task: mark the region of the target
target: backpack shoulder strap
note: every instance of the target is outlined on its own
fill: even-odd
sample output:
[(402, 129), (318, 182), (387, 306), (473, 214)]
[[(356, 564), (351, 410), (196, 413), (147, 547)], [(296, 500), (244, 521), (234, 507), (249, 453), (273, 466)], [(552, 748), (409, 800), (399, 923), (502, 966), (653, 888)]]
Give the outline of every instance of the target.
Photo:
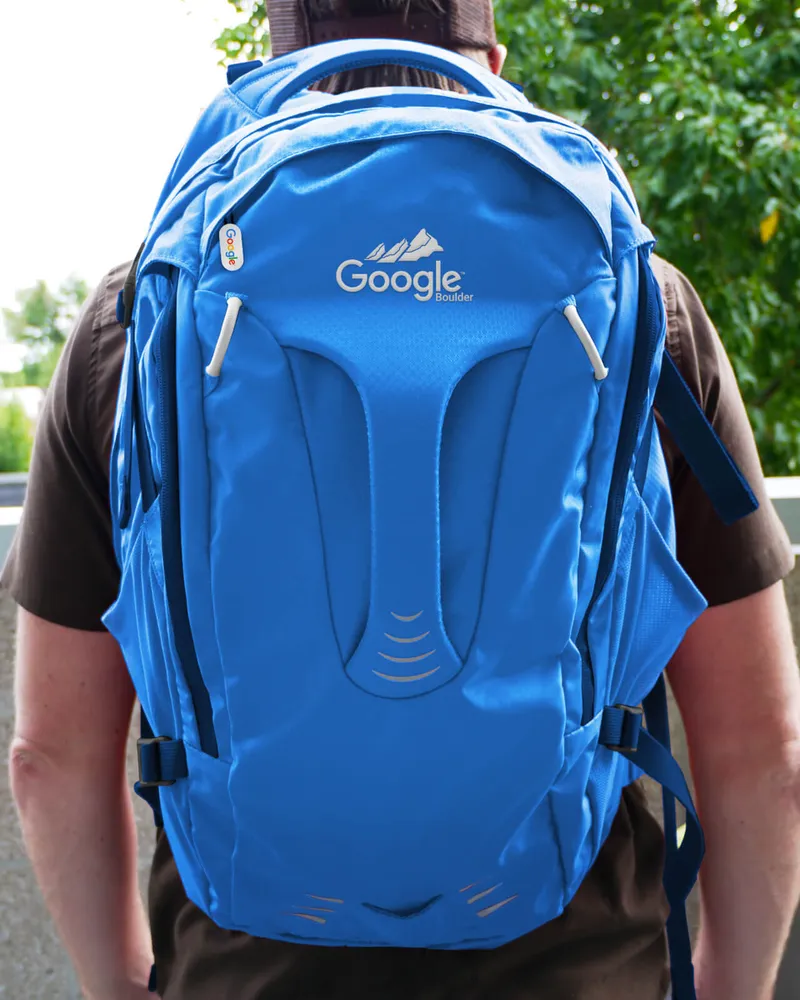
[(730, 524), (755, 511), (759, 505), (753, 491), (724, 444), (718, 436), (669, 353), (665, 349), (655, 401), (655, 405), (681, 452), (725, 524)]
[[(697, 879), (705, 848), (702, 830), (686, 781), (679, 765), (671, 753), (666, 685), (662, 674), (651, 693), (643, 701), (643, 711), (623, 706), (607, 707), (604, 712), (599, 739), (600, 744), (623, 755), (643, 773), (662, 786), (665, 845), (664, 888), (670, 907), (667, 929), (673, 1000), (696, 1000), (691, 938), (686, 911), (686, 901)], [(679, 844), (676, 813), (676, 800), (680, 801), (687, 812), (684, 840)], [(643, 714), (648, 728), (642, 728)]]

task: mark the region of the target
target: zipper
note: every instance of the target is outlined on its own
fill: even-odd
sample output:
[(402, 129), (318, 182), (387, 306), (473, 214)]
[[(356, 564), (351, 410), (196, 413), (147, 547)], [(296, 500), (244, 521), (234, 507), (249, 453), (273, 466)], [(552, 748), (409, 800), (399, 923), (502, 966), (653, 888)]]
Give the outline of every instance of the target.
[[(199, 158), (180, 180), (166, 198), (153, 224), (157, 223), (159, 218), (197, 178), (208, 167), (220, 164), (230, 156), (236, 156), (242, 151), (238, 147), (257, 135), (270, 136), (287, 127), (305, 124), (304, 119), (310, 120), (316, 116), (355, 113), (375, 107), (375, 99), (352, 98), (338, 101), (333, 108), (329, 105), (302, 108), (266, 119), (261, 119), (246, 127), (244, 134), (232, 133), (218, 145), (222, 146), (216, 159), (208, 161), (207, 154)], [(596, 150), (606, 152), (596, 139), (575, 123), (540, 109), (511, 106), (501, 102), (488, 103), (473, 97), (444, 92), (434, 95), (421, 92), (415, 106), (423, 108), (429, 106), (446, 107), (457, 99), (458, 107), (481, 112), (490, 109), (500, 110), (506, 114), (513, 114), (522, 120), (531, 123), (546, 123), (559, 125), (571, 133), (582, 136), (592, 143)], [(394, 95), (384, 95), (379, 106), (408, 107), (408, 99), (404, 94), (401, 99)], [(618, 173), (620, 168), (606, 155), (614, 170)], [(445, 104), (440, 103), (441, 94), (445, 94)], [(635, 202), (631, 192), (630, 199), (635, 209)]]
[[(200, 749), (210, 757), (219, 756), (210, 696), (200, 669), (188, 613), (181, 543), (180, 497), (178, 489), (176, 343), (176, 303), (178, 286), (176, 281), (172, 285), (165, 311), (164, 325), (156, 345), (156, 365), (158, 376), (158, 395), (162, 468), (160, 496), (161, 510), (162, 547), (166, 596), (177, 656), (190, 694), (197, 726)], [(172, 388), (168, 396), (167, 385)]]
[[(469, 95), (446, 94), (445, 103), (440, 102), (441, 96), (420, 91), (415, 107), (445, 107), (457, 100), (457, 107), (476, 111), (497, 110), (506, 115), (511, 114), (523, 121), (533, 124), (555, 124), (569, 133), (583, 138), (589, 142), (607, 169), (617, 180), (627, 202), (638, 220), (640, 215), (633, 191), (624, 173), (602, 144), (582, 127), (567, 119), (533, 106), (528, 107), (512, 105), (504, 101), (489, 101)], [(259, 133), (270, 135), (319, 115), (346, 114), (370, 109), (375, 106), (375, 99), (352, 98), (338, 101), (333, 107), (327, 105), (303, 108), (254, 122), (232, 141), (230, 134), (215, 160), (206, 163), (203, 156), (187, 171), (167, 197), (159, 212), (160, 217), (208, 166), (220, 163), (231, 155), (236, 156), (241, 151), (236, 148)], [(382, 95), (380, 106), (408, 106), (409, 95)], [(227, 215), (219, 224), (228, 220)]]
[(609, 578), (614, 562), (628, 479), (641, 429), (648, 410), (647, 402), (651, 373), (661, 339), (662, 318), (643, 251), (641, 247), (637, 250), (639, 266), (639, 302), (636, 337), (627, 394), (622, 417), (619, 441), (613, 468), (609, 501), (604, 528), (595, 586), (576, 641), (582, 662), (583, 711), (582, 724), (588, 723), (594, 717), (595, 679), (588, 639), (588, 622), (592, 611)]
[[(307, 155), (309, 149), (302, 149), (286, 156), (277, 158), (234, 203), (228, 206), (226, 212), (211, 225), (207, 227), (201, 239), (200, 258), (200, 272), (206, 267), (214, 250), (214, 241), (221, 227), (240, 218), (252, 202), (257, 199), (261, 188), (277, 169), (298, 158)], [(497, 140), (459, 129), (439, 128), (435, 133), (442, 135), (464, 135), (479, 141), (483, 141), (499, 147), (518, 159), (540, 176), (566, 193), (591, 220), (598, 232), (610, 259), (613, 257), (612, 249), (602, 226), (595, 216), (572, 190), (547, 173), (520, 153)], [(363, 136), (330, 143), (327, 148), (342, 145), (355, 145), (373, 141), (369, 136)], [(433, 133), (421, 131), (399, 132), (399, 137), (410, 138)]]

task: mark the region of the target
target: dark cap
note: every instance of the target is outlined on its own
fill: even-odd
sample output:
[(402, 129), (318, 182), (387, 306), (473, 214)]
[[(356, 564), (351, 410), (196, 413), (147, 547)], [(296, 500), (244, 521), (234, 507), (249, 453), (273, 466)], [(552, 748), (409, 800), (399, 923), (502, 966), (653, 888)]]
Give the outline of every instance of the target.
[(311, 45), (344, 39), (365, 38), (395, 38), (421, 42), (453, 49), (460, 48), (490, 50), (496, 43), (492, 0), (444, 0), (442, 14), (423, 11), (383, 12), (378, 9), (368, 15), (349, 13), (348, 0), (342, 0), (335, 15), (311, 22), (304, 0), (267, 0), (272, 55), (276, 57)]

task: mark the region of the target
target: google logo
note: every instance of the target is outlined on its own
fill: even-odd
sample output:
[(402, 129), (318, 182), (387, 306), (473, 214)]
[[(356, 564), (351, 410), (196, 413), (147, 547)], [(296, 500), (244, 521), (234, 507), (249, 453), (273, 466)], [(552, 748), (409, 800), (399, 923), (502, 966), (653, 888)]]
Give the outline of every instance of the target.
[(229, 230), (230, 235), (226, 240), (228, 249), (224, 255), (229, 259), (229, 263), (231, 266), (235, 266), (235, 262), (238, 258), (238, 256), (235, 252), (235, 243), (232, 232)]
[(238, 270), (243, 264), (243, 250), (241, 229), (237, 226), (232, 224), (222, 227), (219, 234), (221, 258), (223, 264), (227, 270)]

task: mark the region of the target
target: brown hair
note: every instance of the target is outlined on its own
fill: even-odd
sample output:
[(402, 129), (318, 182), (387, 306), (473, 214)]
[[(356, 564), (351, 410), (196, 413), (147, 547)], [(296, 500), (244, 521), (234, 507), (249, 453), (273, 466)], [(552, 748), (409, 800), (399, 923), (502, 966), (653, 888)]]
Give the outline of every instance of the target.
[[(325, 23), (338, 26), (345, 20), (369, 19), (369, 23), (379, 25), (382, 17), (393, 18), (394, 23), (408, 24), (406, 37), (413, 38), (419, 25), (428, 33), (432, 25), (440, 25), (444, 37), (448, 15), (447, 0), (297, 0), (304, 5), (310, 34), (325, 39)], [(385, 65), (356, 69), (338, 73), (315, 85), (315, 89), (337, 94), (364, 88), (381, 87), (421, 87), (463, 92), (463, 88), (453, 81), (435, 72), (410, 67)], [(464, 54), (475, 56), (491, 48), (494, 43), (493, 35), (486, 39), (485, 48), (453, 46)], [(383, 36), (384, 32), (375, 30), (376, 37)]]

